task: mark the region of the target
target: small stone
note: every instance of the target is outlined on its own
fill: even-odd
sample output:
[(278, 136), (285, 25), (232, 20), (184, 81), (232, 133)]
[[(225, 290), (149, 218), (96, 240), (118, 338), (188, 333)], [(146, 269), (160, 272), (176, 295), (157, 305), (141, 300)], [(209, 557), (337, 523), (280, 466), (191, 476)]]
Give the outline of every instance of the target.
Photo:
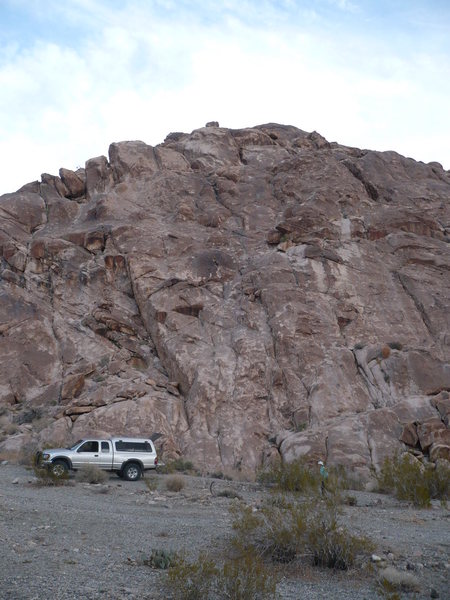
[(430, 595), (431, 598), (439, 598), (439, 594), (435, 588), (431, 588)]
[(395, 558), (393, 553), (388, 553), (387, 558), (392, 561), (395, 559), (393, 558)]
[(19, 479), (17, 478), (15, 478), (12, 482), (12, 484), (17, 484), (19, 483)]
[(3, 466), (7, 465), (8, 463), (8, 461), (6, 460), (2, 460), (0, 464)]
[(379, 556), (375, 554), (372, 554), (371, 558), (372, 562), (373, 562), (377, 563), (382, 561), (382, 558)]

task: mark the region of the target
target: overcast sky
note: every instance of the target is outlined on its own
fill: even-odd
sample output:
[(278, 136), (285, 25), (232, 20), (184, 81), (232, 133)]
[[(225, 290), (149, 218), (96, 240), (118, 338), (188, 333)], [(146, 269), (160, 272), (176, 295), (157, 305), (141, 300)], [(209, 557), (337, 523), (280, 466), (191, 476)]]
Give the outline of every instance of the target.
[(61, 166), (74, 169), (92, 157), (107, 153), (110, 142), (139, 139), (156, 146), (171, 131), (189, 132), (213, 119), (222, 126), (236, 128), (271, 122), (295, 125), (306, 131), (317, 130), (330, 141), (376, 150), (394, 150), (421, 161), (438, 161), (450, 170), (450, 0), (86, 0), (0, 0), (0, 193), (12, 191), (46, 172), (56, 174)]

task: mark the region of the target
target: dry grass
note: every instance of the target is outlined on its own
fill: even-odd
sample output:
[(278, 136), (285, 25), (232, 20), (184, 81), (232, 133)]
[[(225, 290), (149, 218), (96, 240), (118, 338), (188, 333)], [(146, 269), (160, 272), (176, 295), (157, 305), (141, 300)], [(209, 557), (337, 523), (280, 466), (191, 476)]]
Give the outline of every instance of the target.
[(95, 465), (91, 465), (87, 464), (79, 469), (76, 473), (75, 476), (76, 481), (85, 483), (94, 484), (100, 484), (104, 483), (109, 480), (109, 475), (104, 471)]
[(185, 486), (185, 482), (184, 478), (178, 475), (172, 475), (167, 478), (166, 483), (166, 488), (168, 491), (175, 492), (180, 492)]

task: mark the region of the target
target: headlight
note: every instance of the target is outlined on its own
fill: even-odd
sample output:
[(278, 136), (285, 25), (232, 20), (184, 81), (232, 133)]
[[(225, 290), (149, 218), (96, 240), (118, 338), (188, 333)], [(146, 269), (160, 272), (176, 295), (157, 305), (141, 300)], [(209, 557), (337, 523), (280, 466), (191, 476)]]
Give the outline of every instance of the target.
[(46, 460), (48, 460), (50, 458), (50, 454), (46, 453), (43, 454), (43, 459)]

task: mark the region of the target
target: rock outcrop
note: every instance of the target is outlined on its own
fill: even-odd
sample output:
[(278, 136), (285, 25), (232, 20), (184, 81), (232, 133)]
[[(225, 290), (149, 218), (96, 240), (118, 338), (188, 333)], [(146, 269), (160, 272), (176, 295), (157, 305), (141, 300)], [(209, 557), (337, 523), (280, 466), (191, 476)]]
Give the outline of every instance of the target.
[(139, 142), (113, 143), (108, 155), (92, 159), (76, 172), (65, 169), (0, 197), (0, 417), (3, 436), (0, 453), (42, 442), (66, 443), (90, 434), (163, 434), (158, 441), (166, 456), (184, 454), (202, 468), (212, 470), (252, 470), (281, 455), (286, 461), (305, 454), (348, 466), (364, 475), (404, 443), (443, 458), (449, 453), (448, 418), (450, 410), (448, 238), (450, 174), (437, 163), (423, 164), (391, 152), (375, 152), (341, 146), (293, 127), (272, 124), (232, 131), (213, 122), (191, 134), (171, 133), (159, 147)]

